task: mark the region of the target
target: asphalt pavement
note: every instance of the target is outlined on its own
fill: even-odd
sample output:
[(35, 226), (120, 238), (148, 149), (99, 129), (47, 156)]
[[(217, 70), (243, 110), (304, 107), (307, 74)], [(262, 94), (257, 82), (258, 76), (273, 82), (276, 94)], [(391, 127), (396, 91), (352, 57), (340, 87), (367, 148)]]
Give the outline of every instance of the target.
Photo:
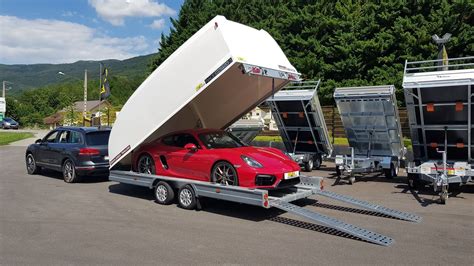
[(352, 186), (343, 181), (335, 186), (330, 163), (326, 163), (327, 168), (310, 174), (326, 177), (326, 189), (383, 205), (387, 207), (418, 214), (424, 218), (420, 224), (390, 218), (322, 197), (314, 197), (297, 203), (312, 210), (394, 238), (396, 242), (388, 248), (354, 239), (334, 230), (308, 222), (300, 218), (281, 211), (213, 200), (203, 201), (204, 209), (200, 211), (190, 211), (178, 208), (175, 204), (164, 206), (155, 204), (151, 190), (144, 188), (110, 182), (105, 178), (89, 178), (85, 183), (69, 184), (62, 181), (60, 174), (49, 172), (39, 175), (27, 175), (24, 164), (25, 147), (4, 146), (0, 148), (0, 264), (31, 264), (40, 265), (63, 264), (118, 264), (122, 265), (163, 264), (282, 264), (359, 265), (373, 264), (434, 265), (472, 265), (474, 240), (474, 184), (462, 187), (462, 192), (450, 198), (446, 206), (437, 203), (438, 198), (429, 188), (418, 192), (408, 190), (403, 177), (387, 180), (380, 176), (370, 176), (359, 180)]

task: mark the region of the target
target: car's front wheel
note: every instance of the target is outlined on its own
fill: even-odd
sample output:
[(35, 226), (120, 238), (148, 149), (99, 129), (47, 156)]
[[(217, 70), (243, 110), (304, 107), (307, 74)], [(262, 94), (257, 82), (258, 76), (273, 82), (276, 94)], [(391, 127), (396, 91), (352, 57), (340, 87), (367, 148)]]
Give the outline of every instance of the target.
[(73, 161), (69, 159), (66, 159), (63, 164), (62, 168), (63, 178), (66, 183), (74, 183), (79, 181), (79, 177), (77, 174), (75, 169), (75, 165)]
[(152, 157), (146, 154), (141, 156), (140, 157), (137, 164), (137, 169), (139, 173), (151, 174), (155, 174), (156, 173), (154, 160), (153, 159)]
[(230, 163), (223, 161), (216, 163), (212, 169), (211, 174), (211, 180), (213, 183), (217, 183), (221, 184), (228, 185), (238, 186), (238, 178), (237, 173), (235, 169)]
[(26, 157), (26, 163), (27, 173), (31, 175), (39, 173), (40, 169), (40, 168), (41, 167), (37, 166), (36, 161), (33, 155), (34, 154), (29, 153)]

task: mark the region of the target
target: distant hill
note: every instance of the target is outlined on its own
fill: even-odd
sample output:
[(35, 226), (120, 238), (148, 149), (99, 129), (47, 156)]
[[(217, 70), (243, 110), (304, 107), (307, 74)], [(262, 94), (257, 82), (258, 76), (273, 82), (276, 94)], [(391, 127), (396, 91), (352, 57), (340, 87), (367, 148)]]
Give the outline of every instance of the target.
[[(62, 64), (52, 64), (10, 65), (0, 64), (0, 82), (5, 80), (13, 83), (12, 88), (8, 93), (13, 95), (21, 93), (23, 91), (42, 87), (48, 85), (61, 83), (78, 79), (84, 80), (84, 70), (88, 69), (88, 80), (99, 80), (99, 63), (102, 62), (109, 70), (109, 76), (113, 75), (118, 76), (132, 77), (138, 75), (142, 75), (148, 71), (148, 66), (152, 58), (155, 54), (150, 55), (140, 56), (124, 60), (120, 60), (84, 61), (78, 61), (74, 63)], [(67, 74), (64, 76), (58, 75), (58, 71)]]

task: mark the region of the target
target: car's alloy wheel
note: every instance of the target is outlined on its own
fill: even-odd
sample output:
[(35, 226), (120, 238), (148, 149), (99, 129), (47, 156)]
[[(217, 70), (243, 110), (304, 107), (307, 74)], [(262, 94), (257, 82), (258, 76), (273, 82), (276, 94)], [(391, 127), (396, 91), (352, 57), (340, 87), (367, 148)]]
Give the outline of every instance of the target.
[(39, 169), (36, 164), (36, 162), (34, 157), (31, 153), (26, 156), (26, 165), (28, 174), (34, 174), (38, 173)]
[(220, 184), (237, 186), (238, 184), (238, 180), (237, 173), (235, 169), (232, 165), (227, 162), (218, 162), (213, 168), (211, 175), (212, 177), (212, 181)]
[(64, 163), (63, 165), (63, 169), (62, 169), (64, 181), (67, 183), (72, 183), (76, 182), (78, 178), (76, 173), (74, 164), (71, 160), (67, 159)]
[(151, 174), (155, 174), (155, 165), (153, 159), (148, 155), (144, 155), (140, 157), (140, 158), (137, 165), (138, 165), (138, 172), (140, 173)]

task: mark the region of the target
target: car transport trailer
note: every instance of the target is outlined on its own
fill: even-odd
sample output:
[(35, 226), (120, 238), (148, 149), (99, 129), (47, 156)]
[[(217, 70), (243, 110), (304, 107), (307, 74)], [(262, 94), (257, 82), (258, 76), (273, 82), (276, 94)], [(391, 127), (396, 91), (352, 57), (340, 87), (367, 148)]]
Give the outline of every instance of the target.
[[(175, 192), (179, 205), (188, 210), (197, 206), (199, 197), (207, 197), (266, 207), (275, 207), (339, 230), (373, 243), (388, 245), (392, 243), (392, 239), (291, 204), (292, 201), (315, 194), (319, 194), (402, 219), (413, 221), (420, 221), (418, 216), (389, 209), (341, 195), (321, 190), (320, 186), (321, 178), (294, 177), (300, 179), (300, 183), (290, 188), (272, 191), (239, 187), (160, 175), (150, 175), (131, 171), (131, 154), (143, 144), (151, 142), (164, 135), (177, 130), (193, 128), (214, 128), (225, 129), (292, 80), (299, 80), (299, 74), (290, 63), (278, 45), (269, 34), (262, 30), (258, 30), (227, 20), (221, 16), (217, 16), (191, 37), (148, 77), (133, 94), (125, 104), (112, 129), (109, 140), (109, 152), (111, 169), (109, 179), (113, 181), (154, 188), (156, 201), (161, 204), (168, 204), (173, 200)], [(138, 118), (140, 125), (135, 125)]]
[[(466, 57), (441, 60), (434, 60), (411, 62), (406, 62), (405, 66), (403, 83), (414, 155), (414, 160), (408, 163), (408, 184), (412, 188), (422, 185), (423, 181), (431, 184), (435, 192), (439, 192), (441, 204), (448, 200), (448, 190), (450, 186), (457, 186), (471, 182), (474, 175), (474, 171), (472, 167), (473, 159), (473, 129), (472, 86), (474, 82), (474, 57)], [(446, 64), (439, 66), (441, 62)]]
[(295, 161), (302, 165), (304, 170), (309, 172), (313, 169), (319, 169), (323, 159), (330, 156), (333, 148), (330, 141), (324, 117), (318, 97), (317, 92), (320, 82), (319, 80), (316, 81), (306, 81), (292, 82), (267, 100), (285, 146), (286, 150)]
[(404, 157), (406, 150), (403, 144), (402, 134), (395, 94), (395, 87), (392, 85), (384, 86), (350, 87), (335, 89), (334, 96), (346, 134), (351, 151), (351, 155), (336, 155), (335, 159), (336, 167), (336, 173), (338, 177), (344, 174), (352, 185), (355, 181), (355, 174), (362, 174), (383, 171), (386, 178), (392, 178), (397, 176), (400, 162)]
[(312, 177), (300, 176), (301, 182), (293, 187), (285, 190), (273, 190), (251, 189), (193, 180), (131, 172), (132, 171), (119, 171), (117, 170), (110, 173), (110, 180), (122, 183), (146, 187), (154, 189), (157, 202), (170, 203), (174, 197), (174, 190), (168, 188), (171, 187), (178, 190), (177, 200), (179, 205), (186, 209), (200, 208), (199, 198), (205, 197), (235, 202), (268, 208), (277, 208), (308, 220), (343, 232), (369, 242), (385, 246), (391, 245), (394, 241), (392, 238), (346, 223), (342, 221), (304, 208), (293, 204), (291, 202), (314, 195), (322, 196), (386, 215), (403, 220), (419, 223), (422, 218), (414, 214), (398, 211), (347, 196), (328, 191), (323, 190), (323, 179), (319, 177)]

